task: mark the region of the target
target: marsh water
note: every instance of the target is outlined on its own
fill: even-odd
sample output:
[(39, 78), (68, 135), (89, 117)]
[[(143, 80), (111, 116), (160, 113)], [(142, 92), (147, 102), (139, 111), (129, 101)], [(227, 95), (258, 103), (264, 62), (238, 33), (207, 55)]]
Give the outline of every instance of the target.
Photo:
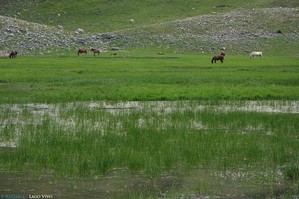
[[(263, 197), (269, 192), (279, 195), (282, 192), (288, 191), (288, 182), (284, 177), (282, 173), (281, 167), (277, 167), (269, 169), (265, 167), (261, 168), (239, 168), (231, 170), (220, 170), (208, 168), (204, 168), (200, 166), (186, 170), (177, 168), (153, 177), (140, 171), (133, 172), (125, 168), (116, 168), (102, 175), (94, 175), (91, 177), (58, 177), (53, 173), (49, 172), (47, 173), (31, 171), (15, 171), (2, 169), (0, 172), (0, 199), (21, 198), (67, 198), (78, 199), (87, 198), (91, 199), (96, 198), (194, 198), (234, 198)], [(285, 113), (298, 115), (299, 111), (299, 102), (295, 101), (282, 102), (278, 101), (248, 101), (246, 102), (227, 102), (219, 104), (187, 102), (117, 102), (119, 103), (99, 102), (79, 103), (63, 105), (34, 104), (16, 105), (1, 105), (1, 111), (12, 111), (8, 115), (2, 114), (0, 132), (4, 130), (7, 125), (16, 125), (14, 136), (4, 136), (0, 141), (0, 147), (1, 153), (16, 150), (19, 146), (19, 137), (22, 132), (24, 123), (29, 123), (37, 125), (43, 122), (43, 117), (45, 114), (58, 124), (63, 128), (75, 128), (76, 118), (62, 120), (60, 111), (65, 110), (69, 110), (78, 107), (83, 107), (90, 110), (102, 109), (108, 112), (112, 115), (116, 115), (120, 112), (133, 112), (137, 110), (145, 114), (149, 110), (161, 114), (166, 114), (174, 112), (214, 110), (219, 114), (232, 111), (249, 111), (267, 113)], [(201, 130), (205, 130), (209, 127), (199, 122), (195, 123), (191, 122), (193, 128)], [(148, 124), (145, 117), (138, 120), (138, 125), (146, 128)], [(96, 129), (106, 125), (102, 123), (98, 124), (92, 123)], [(32, 114), (26, 122), (24, 115), (28, 115), (28, 111)], [(169, 125), (168, 122), (163, 120), (159, 125)], [(122, 131), (122, 125), (116, 125), (118, 131)], [(271, 136), (273, 132), (266, 132), (267, 136)], [(252, 128), (242, 131), (252, 131)]]
[[(2, 195), (0, 198), (71, 198), (75, 199), (88, 198), (128, 198), (132, 193), (136, 194), (139, 192), (157, 192), (158, 190), (162, 192), (167, 190), (171, 186), (178, 187), (176, 186), (181, 186), (173, 176), (163, 176), (156, 180), (149, 178), (145, 178), (140, 175), (134, 174), (130, 174), (124, 170), (118, 170), (110, 173), (110, 174), (103, 176), (96, 176), (92, 178), (68, 179), (53, 179), (50, 174), (35, 176), (35, 174), (26, 173), (1, 173), (0, 192)], [(14, 195), (19, 197), (4, 197), (3, 195)]]
[[(62, 179), (56, 179), (47, 174), (37, 176), (33, 173), (10, 172), (10, 173), (1, 172), (0, 191), (0, 198), (12, 199), (43, 198), (51, 198), (78, 199), (87, 198), (91, 199), (128, 198), (192, 198), (196, 199), (201, 198), (262, 198), (273, 192), (273, 188), (277, 195), (288, 191), (288, 185), (283, 179), (279, 170), (275, 171), (275, 180), (266, 180), (274, 174), (270, 171), (264, 171), (257, 174), (253, 172), (245, 171), (215, 171), (197, 168), (185, 173), (175, 174), (174, 173), (164, 174), (156, 178), (148, 177), (141, 174), (133, 174), (125, 170), (116, 170), (104, 176), (95, 176), (92, 178)], [(263, 181), (264, 185), (260, 186), (259, 181)], [(195, 190), (198, 194), (192, 194)]]

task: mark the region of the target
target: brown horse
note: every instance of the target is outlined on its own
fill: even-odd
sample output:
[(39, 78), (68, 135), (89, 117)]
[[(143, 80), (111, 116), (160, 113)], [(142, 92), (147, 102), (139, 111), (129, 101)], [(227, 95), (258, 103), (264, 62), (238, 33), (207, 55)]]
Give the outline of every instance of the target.
[(78, 57), (80, 53), (84, 53), (87, 54), (87, 49), (83, 48), (82, 48), (78, 50)]
[(15, 58), (16, 58), (17, 54), (17, 51), (12, 51), (9, 56), (10, 59)]
[(222, 55), (217, 55), (219, 56), (214, 56), (211, 61), (211, 63), (216, 63), (216, 60), (220, 60), (222, 64), (224, 60), (224, 56)]
[(93, 49), (92, 47), (91, 51), (94, 53), (94, 57), (96, 53), (97, 53), (99, 57), (100, 51), (99, 49)]

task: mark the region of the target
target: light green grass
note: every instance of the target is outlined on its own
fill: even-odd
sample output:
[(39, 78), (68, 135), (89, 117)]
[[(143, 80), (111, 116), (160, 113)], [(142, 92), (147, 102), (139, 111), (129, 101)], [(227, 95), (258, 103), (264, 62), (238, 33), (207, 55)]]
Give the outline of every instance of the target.
[(298, 57), (269, 57), (250, 59), (246, 56), (227, 55), (224, 63), (211, 64), (211, 55), (179, 54), (167, 52), (163, 55), (158, 55), (156, 51), (147, 52), (123, 51), (113, 55), (105, 53), (96, 58), (92, 54), (76, 56), (48, 57), (19, 57), (13, 60), (2, 58), (0, 66), (0, 97), (1, 103), (43, 103), (98, 100), (169, 100), (196, 99), (215, 100), (224, 99), (228, 100), (241, 99), (274, 99), (297, 100), (299, 91), (298, 84)]

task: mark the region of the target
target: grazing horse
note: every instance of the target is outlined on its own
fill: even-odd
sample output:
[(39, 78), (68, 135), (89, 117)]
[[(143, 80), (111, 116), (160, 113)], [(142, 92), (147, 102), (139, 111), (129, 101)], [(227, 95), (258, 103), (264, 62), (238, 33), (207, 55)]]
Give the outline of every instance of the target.
[(87, 49), (83, 48), (82, 48), (78, 50), (78, 57), (80, 53), (84, 53), (87, 54)]
[(17, 54), (17, 51), (12, 51), (9, 56), (10, 59), (15, 58), (16, 58)]
[(92, 47), (91, 51), (94, 53), (94, 57), (96, 53), (97, 53), (99, 57), (100, 51), (99, 49), (93, 49)]
[(220, 60), (222, 64), (224, 60), (224, 56), (222, 55), (217, 55), (219, 56), (214, 56), (211, 61), (211, 63), (216, 63), (216, 60)]
[(250, 58), (254, 58), (258, 56), (261, 57), (263, 57), (262, 52), (253, 52), (250, 54)]

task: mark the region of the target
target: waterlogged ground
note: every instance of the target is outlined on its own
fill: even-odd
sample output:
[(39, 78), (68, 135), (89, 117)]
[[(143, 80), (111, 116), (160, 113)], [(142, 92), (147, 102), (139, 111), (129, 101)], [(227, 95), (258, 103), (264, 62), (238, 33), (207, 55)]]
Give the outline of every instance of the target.
[[(109, 123), (109, 119), (92, 123), (91, 122), (90, 118), (78, 117), (74, 114), (79, 111), (79, 113), (85, 110), (92, 110), (101, 109), (113, 116), (121, 115), (122, 114), (127, 115), (138, 112), (142, 114), (146, 118), (140, 117), (138, 120), (138, 126), (145, 128), (152, 118), (149, 119), (149, 121), (145, 121), (151, 113), (166, 116), (172, 113), (182, 113), (187, 111), (196, 112), (202, 112), (207, 111), (217, 113), (223, 113), (240, 111), (241, 112), (281, 113), (294, 114), (299, 114), (299, 101), (252, 101), (220, 102), (197, 102), (185, 101), (173, 102), (157, 101), (141, 102), (137, 101), (127, 102), (80, 102), (64, 104), (28, 104), (0, 105), (1, 115), (1, 126), (0, 130), (2, 130), (8, 125), (16, 125), (15, 132), (12, 133), (12, 139), (8, 140), (2, 138), (0, 142), (0, 147), (8, 147), (13, 148), (18, 146), (19, 134), (20, 136), (23, 127), (29, 124), (35, 125), (36, 126), (43, 123), (45, 117), (55, 123), (59, 126), (66, 129), (74, 129), (81, 123), (89, 124), (90, 129), (96, 129), (105, 133), (105, 128)], [(199, 121), (191, 121), (194, 129), (208, 129)], [(161, 120), (158, 128), (164, 128), (170, 124), (166, 117)], [(122, 125), (121, 121), (117, 121), (116, 129), (118, 133), (122, 133)]]
[[(109, 198), (150, 198), (150, 196), (156, 196), (152, 198), (240, 198), (254, 197), (264, 198), (271, 192), (278, 197), (282, 192), (282, 195), (290, 189), (288, 186), (295, 186), (290, 183), (284, 181), (280, 169), (274, 172), (270, 171), (251, 172), (243, 171), (228, 171), (224, 172), (200, 169), (198, 168), (184, 174), (185, 175), (172, 173), (162, 175), (158, 178), (152, 178), (139, 174), (132, 174), (125, 170), (116, 170), (104, 176), (95, 176), (91, 178), (70, 179), (60, 180), (52, 178), (50, 173), (38, 176), (31, 172), (27, 173), (13, 172), (1, 172), (0, 191), (3, 199), (3, 195), (17, 195), (19, 196), (10, 198), (67, 198), (73, 199), (90, 198), (104, 199)], [(298, 197), (295, 192), (290, 195), (294, 198)]]
[[(298, 152), (296, 146), (299, 142), (297, 125), (291, 121), (299, 120), (299, 101), (180, 101), (170, 102), (160, 101), (138, 102), (79, 102), (63, 104), (24, 104), (0, 105), (0, 154), (6, 162), (1, 164), (0, 198), (14, 197), (27, 198), (119, 198), (195, 198), (210, 198), (283, 197), (298, 198), (299, 193), (298, 172)], [(164, 167), (169, 168), (160, 170), (158, 168), (150, 170), (135, 159), (134, 163), (123, 161), (119, 163), (114, 159), (112, 164), (103, 171), (103, 167), (92, 167), (85, 164), (77, 169), (75, 160), (62, 169), (59, 166), (59, 161), (55, 162), (56, 155), (40, 161), (33, 155), (23, 162), (27, 169), (22, 169), (15, 159), (19, 157), (23, 158), (25, 152), (21, 153), (12, 160), (4, 155), (29, 147), (24, 145), (24, 134), (29, 144), (38, 142), (30, 140), (30, 136), (36, 137), (36, 133), (29, 132), (40, 128), (46, 124), (52, 129), (57, 128), (61, 132), (74, 133), (83, 132), (87, 135), (96, 132), (103, 136), (114, 134), (118, 140), (126, 141), (133, 129), (144, 131), (151, 128), (155, 132), (164, 133), (176, 128), (191, 134), (227, 134), (234, 133), (232, 138), (237, 137), (235, 141), (244, 146), (233, 146), (232, 151), (238, 150), (234, 156), (219, 154), (219, 156), (212, 154), (219, 152), (214, 147), (229, 151), (232, 144), (224, 140), (215, 141), (211, 140), (212, 144), (198, 143), (198, 148), (193, 149), (189, 140), (180, 150), (197, 150), (203, 148), (199, 155), (205, 153), (211, 153), (203, 162), (192, 159), (184, 159), (184, 155), (191, 153), (181, 153), (174, 145), (168, 145), (175, 151), (173, 157), (167, 157), (170, 163), (177, 156), (180, 160), (174, 164), (160, 163), (155, 162), (149, 167)], [(259, 134), (252, 138), (253, 142), (261, 142), (243, 152), (239, 148), (247, 148), (247, 142), (241, 142), (243, 135), (246, 139)], [(114, 147), (106, 151), (112, 156), (121, 160), (122, 156), (116, 156), (118, 149)], [(281, 134), (290, 138), (289, 146), (280, 143)], [(167, 145), (173, 142), (180, 144), (176, 137), (171, 137), (161, 143)], [(256, 158), (255, 146), (262, 147), (257, 152), (264, 153), (260, 159)], [(80, 155), (80, 151), (67, 154), (74, 159)], [(278, 150), (272, 153), (276, 143), (278, 148), (285, 148), (281, 155)], [(43, 143), (50, 144), (51, 139), (51, 134)], [(96, 159), (86, 159), (88, 164), (92, 164)], [(154, 156), (149, 153), (146, 161)], [(206, 139), (221, 139), (216, 136)], [(76, 136), (72, 142), (82, 138)], [(211, 145), (213, 149), (201, 147)], [(286, 124), (288, 120), (282, 120), (289, 117), (290, 123)], [(40, 148), (34, 148), (37, 154)], [(86, 145), (92, 143), (81, 142)], [(52, 155), (45, 151), (48, 156)], [(68, 138), (63, 135), (63, 139)], [(39, 171), (35, 172), (36, 167)]]

